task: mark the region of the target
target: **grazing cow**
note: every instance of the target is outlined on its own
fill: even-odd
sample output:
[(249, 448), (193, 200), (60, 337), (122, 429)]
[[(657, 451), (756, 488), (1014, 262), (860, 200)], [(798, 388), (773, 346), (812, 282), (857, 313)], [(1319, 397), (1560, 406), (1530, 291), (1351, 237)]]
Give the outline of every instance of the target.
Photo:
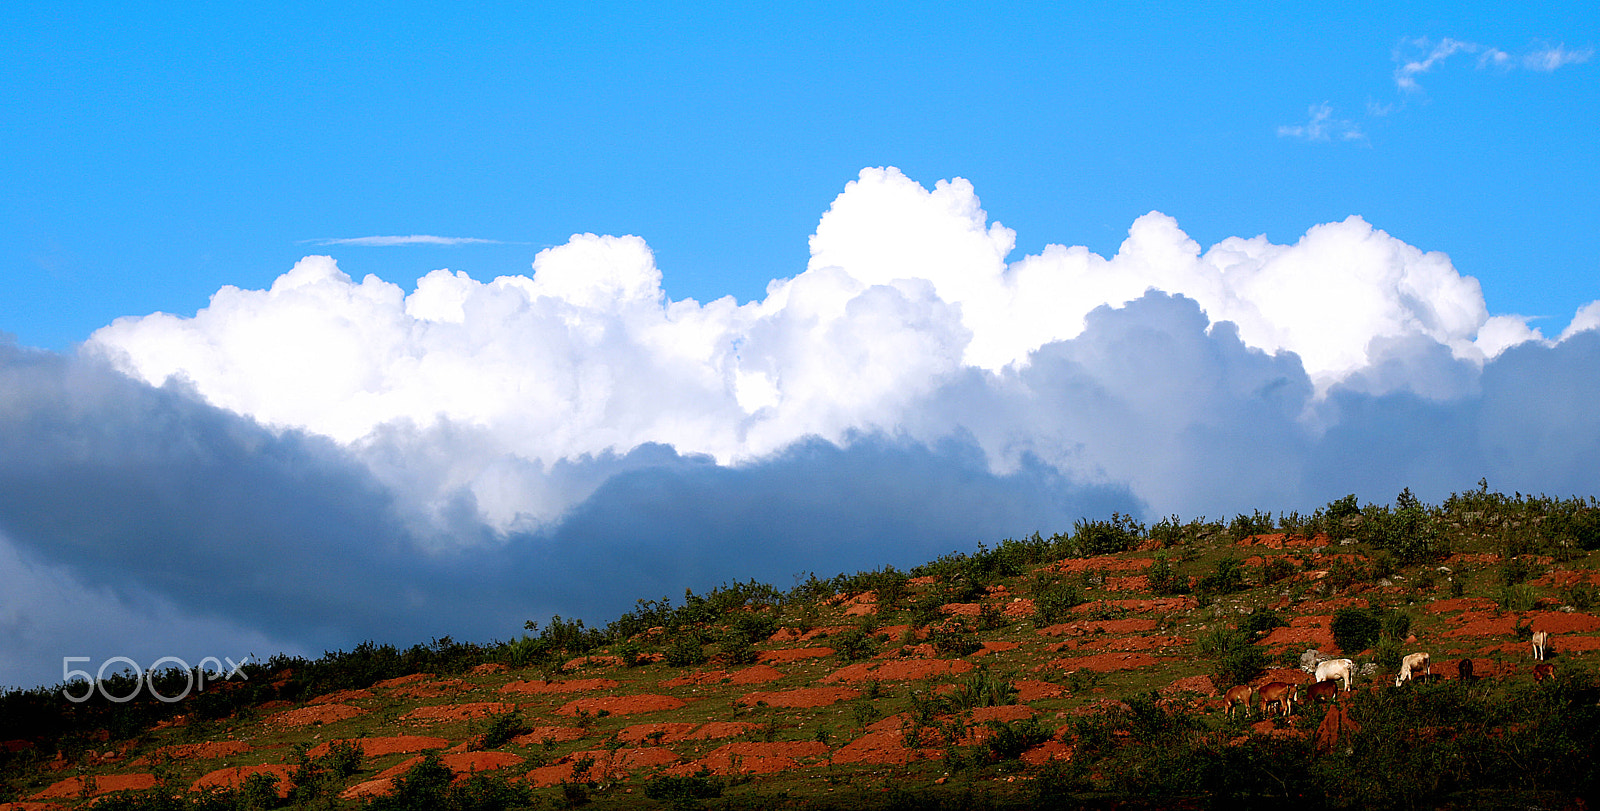
[(1295, 685), (1275, 680), (1264, 685), (1258, 691), (1260, 698), (1263, 715), (1266, 715), (1268, 704), (1277, 704), (1280, 708), (1281, 714), (1286, 716), (1292, 714), (1292, 706), (1295, 695)]
[(1458, 679), (1465, 681), (1471, 681), (1474, 677), (1473, 673), (1474, 667), (1471, 658), (1466, 658), (1458, 661)]
[(1533, 651), (1533, 658), (1541, 661), (1545, 659), (1548, 651), (1549, 644), (1549, 634), (1545, 631), (1533, 631), (1531, 642)]
[(1225, 713), (1231, 718), (1235, 706), (1242, 707), (1244, 713), (1248, 716), (1252, 701), (1252, 688), (1248, 685), (1237, 685), (1228, 689), (1224, 695)]
[(1315, 681), (1322, 681), (1332, 679), (1342, 679), (1345, 692), (1351, 690), (1351, 682), (1355, 668), (1353, 660), (1347, 658), (1326, 660), (1317, 664), (1314, 675)]
[(1424, 651), (1407, 655), (1403, 659), (1395, 684), (1397, 687), (1424, 671), (1431, 675), (1431, 666), (1430, 655)]
[(1307, 703), (1318, 701), (1333, 701), (1338, 693), (1338, 683), (1334, 680), (1316, 682), (1308, 687), (1306, 699)]
[(1535, 682), (1540, 682), (1554, 678), (1554, 665), (1547, 663), (1540, 663), (1535, 665), (1533, 672), (1533, 677)]

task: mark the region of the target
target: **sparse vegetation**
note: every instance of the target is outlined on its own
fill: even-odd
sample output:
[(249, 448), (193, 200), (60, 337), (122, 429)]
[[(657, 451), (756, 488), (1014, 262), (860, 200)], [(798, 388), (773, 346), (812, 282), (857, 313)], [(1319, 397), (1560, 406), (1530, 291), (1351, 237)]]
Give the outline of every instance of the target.
[[(405, 649), (369, 642), (314, 659), (282, 656), (245, 666), (237, 684), (211, 686), (174, 705), (147, 698), (128, 675), (110, 675), (106, 691), (130, 700), (66, 702), (56, 687), (5, 691), (0, 707), (0, 801), (25, 801), (61, 778), (83, 775), (75, 801), (115, 776), (144, 768), (157, 776), (157, 787), (99, 797), (94, 807), (112, 809), (698, 807), (1031, 807), (1035, 804), (1414, 806), (1561, 806), (1566, 798), (1595, 796), (1600, 687), (1586, 646), (1557, 644), (1556, 677), (1536, 686), (1521, 665), (1534, 622), (1551, 622), (1558, 604), (1584, 613), (1599, 604), (1590, 552), (1600, 550), (1600, 505), (1588, 500), (1498, 494), (1481, 485), (1434, 507), (1403, 490), (1390, 505), (1361, 505), (1353, 494), (1308, 514), (1253, 511), (1226, 522), (1170, 516), (1147, 527), (1128, 515), (1077, 521), (1071, 532), (1004, 540), (901, 571), (891, 567), (829, 578), (803, 573), (788, 592), (752, 580), (637, 604), (609, 624), (551, 616), (506, 642), (464, 643), (446, 637)], [(1326, 625), (1345, 655), (1376, 665), (1389, 682), (1404, 652), (1433, 649), (1435, 673), (1453, 674), (1441, 635), (1459, 628), (1458, 613), (1495, 617), (1490, 644), (1517, 643), (1519, 655), (1497, 655), (1499, 672), (1468, 685), (1454, 679), (1353, 693), (1340, 705), (1360, 727), (1320, 753), (1310, 735), (1325, 709), (1307, 706), (1268, 736), (1199, 708), (1183, 679), (1204, 674), (1220, 689), (1258, 679), (1267, 666), (1296, 666), (1304, 647), (1266, 642), (1277, 628)], [(168, 748), (248, 737), (272, 743), (251, 748), (242, 761), (286, 764), (294, 787), (285, 801), (265, 773), (212, 792), (189, 792), (202, 767), (170, 757)], [(726, 741), (681, 737), (711, 719), (736, 722), (738, 747), (773, 744), (810, 752), (780, 774), (744, 775), (737, 747), (710, 758)], [(888, 719), (928, 759), (902, 764), (848, 765), (837, 755)], [(452, 746), (366, 758), (354, 739), (401, 734), (446, 737)], [(688, 707), (639, 716), (573, 700), (648, 694), (690, 700)], [(277, 714), (346, 702), (364, 710), (358, 717), (291, 728), (269, 722)], [(460, 720), (419, 723), (407, 715), (445, 700), (501, 707)], [(341, 793), (416, 757), (383, 798), (341, 800)], [(484, 754), (522, 758), (517, 766), (458, 774), (468, 740)], [(638, 747), (704, 767), (613, 768)], [(845, 698), (816, 708), (793, 707), (778, 698), (826, 684)], [(147, 677), (162, 694), (176, 694), (191, 674), (167, 671)], [(1470, 609), (1424, 610), (1429, 600), (1467, 596)], [(1038, 762), (1051, 746), (1072, 751), (1071, 760)], [(524, 783), (529, 769), (554, 769), (557, 777)], [(514, 699), (501, 690), (515, 680), (533, 693)], [(586, 683), (621, 685), (584, 693)]]

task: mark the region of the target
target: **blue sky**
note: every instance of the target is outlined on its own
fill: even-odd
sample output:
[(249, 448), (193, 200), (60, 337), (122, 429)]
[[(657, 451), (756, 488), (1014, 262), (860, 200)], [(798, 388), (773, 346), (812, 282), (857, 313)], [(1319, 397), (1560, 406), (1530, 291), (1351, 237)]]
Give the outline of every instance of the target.
[(1347, 494), (1385, 504), (1404, 487), (1433, 502), (1485, 480), (1501, 491), (1595, 496), (1600, 460), (1600, 13), (1591, 4), (1301, 7), (1276, 4), (1221, 13), (1146, 6), (812, 4), (791, 8), (630, 5), (246, 9), (169, 2), (156, 8), (62, 4), (11, 9), (0, 43), (0, 332), (0, 439), (0, 685), (53, 682), (64, 658), (312, 654), (361, 642), (504, 638), (553, 613), (605, 622), (643, 598), (755, 577), (786, 587), (794, 574), (898, 566), (1119, 511), (1146, 518), (1314, 509)]
[[(1179, 8), (1041, 4), (949, 5), (813, 4), (780, 10), (731, 5), (671, 9), (656, 5), (396, 7), (381, 13), (329, 3), (271, 12), (177, 3), (151, 8), (98, 4), (19, 7), (1, 36), (0, 131), (8, 178), (0, 192), (1, 327), (28, 345), (64, 349), (115, 317), (161, 311), (193, 314), (219, 286), (263, 287), (306, 252), (329, 251), (357, 278), (369, 272), (403, 285), (440, 266), (485, 278), (526, 271), (534, 253), (575, 233), (638, 234), (655, 250), (669, 297), (760, 299), (768, 281), (802, 271), (818, 215), (863, 166), (895, 166), (927, 185), (950, 176), (971, 179), (991, 216), (1019, 232), (1015, 259), (1053, 242), (1113, 254), (1134, 218), (1153, 209), (1172, 215), (1203, 246), (1233, 235), (1291, 241), (1311, 226), (1356, 214), (1414, 246), (1448, 253), (1460, 271), (1483, 281), (1491, 312), (1547, 317), (1537, 325), (1557, 334), (1578, 306), (1600, 295), (1600, 164), (1593, 122), (1600, 120), (1600, 60), (1545, 71), (1477, 66), (1487, 48), (1520, 58), (1558, 46), (1581, 56), (1596, 46), (1600, 15), (1588, 4), (1316, 8), (1270, 4), (1223, 14)], [(411, 234), (469, 237), (514, 244), (400, 248), (320, 247), (309, 240)], [(1418, 90), (1397, 87), (1397, 69), (1447, 39), (1473, 44), (1415, 77)], [(1337, 130), (1324, 142), (1278, 134), (1326, 103)]]

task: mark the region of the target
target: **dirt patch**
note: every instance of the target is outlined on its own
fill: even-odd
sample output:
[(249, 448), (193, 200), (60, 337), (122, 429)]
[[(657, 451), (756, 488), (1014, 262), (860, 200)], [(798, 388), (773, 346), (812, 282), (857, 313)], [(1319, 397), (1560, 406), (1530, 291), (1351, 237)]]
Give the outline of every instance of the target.
[[(91, 778), (94, 782), (94, 790), (91, 796), (98, 796), (112, 792), (130, 790), (136, 791), (153, 788), (158, 784), (153, 774), (146, 773), (117, 775), (101, 775)], [(85, 777), (70, 777), (55, 783), (30, 797), (33, 800), (68, 799), (77, 799), (83, 796)]]
[(712, 685), (724, 683), (739, 685), (764, 684), (784, 678), (784, 673), (766, 665), (757, 665), (740, 671), (729, 672), (720, 670), (690, 674), (661, 682), (662, 687), (678, 687), (696, 685)]
[(1162, 694), (1170, 695), (1186, 691), (1208, 696), (1216, 695), (1217, 691), (1210, 678), (1205, 675), (1196, 675), (1177, 679), (1169, 685), (1161, 690)]
[(574, 727), (541, 726), (533, 728), (529, 731), (512, 739), (512, 743), (522, 746), (532, 746), (541, 745), (547, 740), (558, 742), (568, 742), (583, 739), (587, 734), (586, 730)]
[(1448, 638), (1508, 636), (1513, 634), (1518, 621), (1517, 615), (1482, 616), (1489, 612), (1466, 612), (1457, 620), (1463, 620), (1461, 626), (1447, 631), (1443, 635)]
[(603, 678), (593, 678), (558, 681), (512, 681), (502, 686), (499, 691), (507, 693), (536, 694), (554, 694), (613, 689), (619, 687), (619, 681)]
[(1135, 636), (1131, 637), (1113, 637), (1085, 641), (1075, 646), (1083, 649), (1119, 651), (1157, 650), (1163, 648), (1182, 647), (1190, 644), (1192, 640), (1175, 636)]
[(343, 704), (331, 704), (320, 706), (310, 706), (276, 714), (268, 717), (267, 723), (278, 726), (293, 727), (331, 724), (364, 714), (366, 710)]
[(617, 731), (617, 738), (626, 743), (642, 743), (649, 742), (657, 745), (675, 743), (686, 739), (699, 726), (694, 723), (653, 723), (633, 725)]
[(476, 676), (481, 676), (499, 674), (508, 672), (509, 668), (506, 665), (498, 663), (484, 663), (471, 668), (468, 672), (469, 675)]
[(1555, 611), (1533, 615), (1530, 626), (1536, 631), (1546, 631), (1552, 635), (1591, 632), (1600, 629), (1600, 617), (1587, 614)]
[(969, 672), (974, 668), (973, 663), (963, 660), (923, 659), (902, 659), (881, 662), (857, 663), (838, 670), (819, 681), (824, 684), (847, 683), (860, 683), (868, 680), (891, 681), (917, 680)]
[(1485, 598), (1466, 597), (1438, 600), (1424, 607), (1425, 613), (1434, 614), (1440, 614), (1452, 611), (1490, 611), (1497, 608), (1497, 603), (1493, 600)]
[[(156, 757), (170, 757), (175, 760), (183, 761), (213, 759), (246, 753), (252, 748), (245, 741), (219, 741), (163, 746), (156, 751)], [(136, 765), (143, 765), (152, 762), (152, 756), (143, 756), (131, 762)]]
[(1019, 758), (1029, 766), (1040, 766), (1052, 761), (1070, 761), (1073, 754), (1073, 747), (1069, 744), (1056, 740), (1051, 740), (1025, 751)]
[(812, 687), (778, 691), (760, 691), (747, 694), (737, 699), (735, 703), (747, 706), (762, 704), (773, 707), (788, 708), (811, 708), (825, 706), (859, 697), (861, 693), (855, 689), (840, 687)]
[[(1305, 624), (1300, 626), (1280, 627), (1274, 629), (1258, 643), (1270, 649), (1279, 650), (1289, 647), (1298, 647), (1303, 646), (1313, 648), (1324, 654), (1331, 654), (1339, 652), (1331, 631), (1327, 624)], [(1326, 619), (1331, 623), (1331, 618), (1315, 618)]]
[(421, 673), (417, 673), (381, 681), (373, 685), (374, 688), (390, 688), (397, 687), (429, 681), (435, 678), (435, 674)]
[(191, 786), (191, 791), (198, 791), (210, 788), (238, 789), (254, 774), (269, 774), (275, 779), (278, 798), (286, 798), (293, 784), (291, 777), (293, 770), (290, 766), (278, 764), (260, 765), (232, 767), (213, 771), (197, 779)]
[(1130, 633), (1154, 631), (1160, 628), (1160, 622), (1154, 619), (1130, 618), (1131, 619), (1077, 621), (1052, 625), (1035, 632), (1041, 635), (1048, 636), (1074, 636), (1104, 633)]
[(677, 709), (686, 706), (686, 702), (674, 697), (656, 694), (639, 694), (635, 695), (580, 698), (566, 703), (554, 712), (559, 715), (576, 716), (581, 711), (597, 715), (602, 711), (615, 715), (628, 715)]
[(977, 617), (981, 614), (981, 604), (977, 603), (951, 603), (940, 606), (940, 612), (945, 615), (950, 616)]
[(1135, 576), (1113, 577), (1107, 577), (1104, 586), (1106, 590), (1120, 592), (1149, 592), (1149, 584), (1148, 577), (1144, 575)]
[(1009, 641), (990, 641), (982, 643), (983, 647), (978, 651), (970, 655), (975, 658), (1016, 649), (1020, 647), (1020, 643)]
[[(517, 766), (525, 762), (524, 758), (516, 754), (494, 751), (450, 753), (440, 757), (441, 764), (450, 769), (452, 773), (459, 776), (480, 772), (492, 771)], [(375, 776), (374, 780), (390, 780), (405, 774), (422, 761), (422, 757), (418, 756), (406, 760), (380, 772)]]
[(401, 720), (434, 722), (471, 720), (485, 718), (510, 712), (516, 709), (516, 705), (508, 702), (475, 702), (469, 703), (430, 706), (417, 708), (403, 716)]
[(573, 753), (563, 757), (554, 764), (533, 769), (526, 774), (526, 781), (537, 787), (547, 787), (574, 780), (575, 767), (582, 760), (587, 758), (593, 762), (584, 776), (592, 780), (608, 781), (623, 777), (630, 771), (657, 768), (677, 763), (680, 758), (670, 750), (658, 747), (619, 749), (614, 752), (603, 749)]
[(1034, 601), (1028, 598), (1015, 598), (1003, 607), (1002, 612), (1008, 618), (1024, 618), (1033, 616), (1036, 612), (1036, 607)]
[[(342, 739), (341, 743), (354, 743), (360, 748), (364, 757), (372, 758), (395, 754), (403, 754), (448, 747), (449, 741), (444, 738), (425, 736), (387, 736), (383, 737), (357, 738)], [(325, 742), (312, 747), (307, 754), (313, 758), (322, 757), (329, 753), (332, 742)]]
[(1096, 601), (1082, 604), (1073, 608), (1072, 613), (1085, 614), (1103, 607), (1123, 610), (1132, 613), (1168, 613), (1184, 610), (1191, 610), (1198, 607), (1198, 601), (1192, 597), (1168, 597), (1144, 600), (1132, 599)]
[(1042, 567), (1035, 571), (1065, 573), (1080, 573), (1086, 571), (1097, 571), (1140, 572), (1152, 565), (1153, 559), (1124, 559), (1105, 556), (1090, 558), (1069, 558)]
[(308, 705), (321, 705), (341, 703), (354, 700), (374, 698), (375, 694), (367, 689), (353, 689), (351, 690), (342, 690), (318, 696), (308, 701)]
[(614, 655), (594, 655), (576, 658), (564, 663), (562, 669), (564, 671), (573, 671), (588, 667), (609, 668), (621, 667), (626, 665), (622, 658)]
[(737, 736), (751, 731), (760, 728), (759, 724), (743, 722), (708, 722), (688, 736), (688, 740), (711, 740)]
[(1066, 688), (1046, 681), (1030, 679), (1018, 679), (1013, 681), (1013, 685), (1018, 691), (1017, 700), (1025, 703), (1059, 697), (1067, 693)]
[(938, 757), (939, 750), (931, 748), (909, 748), (905, 745), (904, 734), (898, 730), (869, 732), (847, 744), (834, 752), (830, 760), (836, 765), (859, 764), (873, 764), (896, 765), (909, 763), (913, 761)]
[(1161, 659), (1144, 653), (1129, 652), (1127, 653), (1107, 653), (1082, 657), (1059, 658), (1036, 667), (1036, 671), (1050, 669), (1068, 672), (1085, 669), (1103, 673), (1134, 669), (1159, 664)]
[[(1338, 597), (1333, 599), (1318, 600), (1316, 604), (1319, 610), (1330, 611), (1335, 611), (1346, 608), (1370, 608), (1370, 603), (1366, 598), (1358, 597)], [(1329, 617), (1331, 622), (1331, 613)]]
[(1257, 687), (1274, 681), (1278, 681), (1296, 685), (1310, 683), (1315, 676), (1297, 668), (1268, 668), (1263, 674), (1250, 682)]
[(837, 652), (832, 647), (816, 647), (765, 651), (758, 654), (756, 662), (768, 664), (779, 664), (829, 656)]
[(803, 764), (800, 759), (817, 759), (829, 753), (828, 744), (817, 742), (747, 742), (727, 743), (692, 763), (680, 764), (669, 769), (667, 773), (677, 775), (693, 775), (704, 769), (718, 776), (775, 774), (817, 764)]
[(438, 681), (405, 685), (395, 688), (390, 692), (393, 696), (417, 699), (437, 698), (446, 695), (458, 694), (469, 687), (462, 679), (449, 679)]
[(1445, 565), (1453, 569), (1464, 564), (1495, 564), (1501, 562), (1502, 558), (1499, 554), (1487, 553), (1480, 554), (1470, 553), (1463, 553), (1450, 556), (1445, 562)]

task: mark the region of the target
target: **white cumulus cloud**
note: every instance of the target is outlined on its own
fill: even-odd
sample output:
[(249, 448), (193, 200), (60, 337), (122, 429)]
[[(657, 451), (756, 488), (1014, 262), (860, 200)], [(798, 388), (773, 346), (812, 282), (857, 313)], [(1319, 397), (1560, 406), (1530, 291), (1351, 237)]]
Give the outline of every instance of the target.
[[(967, 377), (1019, 374), (1052, 345), (1079, 338), (1096, 308), (1124, 306), (1154, 289), (1193, 300), (1212, 330), (1226, 329), (1244, 350), (1291, 359), (1318, 396), (1345, 382), (1373, 395), (1406, 390), (1428, 398), (1451, 397), (1469, 388), (1460, 374), (1539, 334), (1518, 317), (1490, 316), (1476, 279), (1458, 273), (1447, 256), (1408, 245), (1357, 217), (1315, 226), (1292, 245), (1235, 236), (1204, 249), (1159, 211), (1137, 218), (1116, 254), (1106, 258), (1079, 246), (1055, 245), (1011, 262), (1016, 233), (987, 217), (970, 183), (956, 178), (928, 189), (893, 168), (867, 169), (836, 198), (811, 237), (811, 260), (795, 277), (773, 281), (760, 302), (668, 300), (650, 249), (640, 237), (580, 235), (536, 255), (530, 274), (481, 281), (442, 269), (418, 279), (412, 292), (375, 276), (353, 281), (329, 256), (307, 256), (265, 290), (222, 289), (193, 318), (162, 314), (123, 318), (95, 333), (86, 348), (153, 386), (177, 379), (210, 403), (277, 428), (306, 430), (343, 443), (436, 526), (480, 520), (502, 531), (546, 526), (607, 481), (593, 464), (653, 443), (729, 465), (764, 458), (811, 436), (846, 445), (859, 434), (933, 431), (922, 438), (978, 434), (991, 461), (1007, 470), (1028, 454), (1071, 469), (1073, 438), (1059, 434), (1059, 415), (1030, 411), (1001, 431), (969, 413), (931, 419), (927, 408)], [(1131, 471), (1104, 449), (1091, 462), (1114, 481)], [(1423, 363), (1450, 367), (1443, 375), (1405, 371)]]

